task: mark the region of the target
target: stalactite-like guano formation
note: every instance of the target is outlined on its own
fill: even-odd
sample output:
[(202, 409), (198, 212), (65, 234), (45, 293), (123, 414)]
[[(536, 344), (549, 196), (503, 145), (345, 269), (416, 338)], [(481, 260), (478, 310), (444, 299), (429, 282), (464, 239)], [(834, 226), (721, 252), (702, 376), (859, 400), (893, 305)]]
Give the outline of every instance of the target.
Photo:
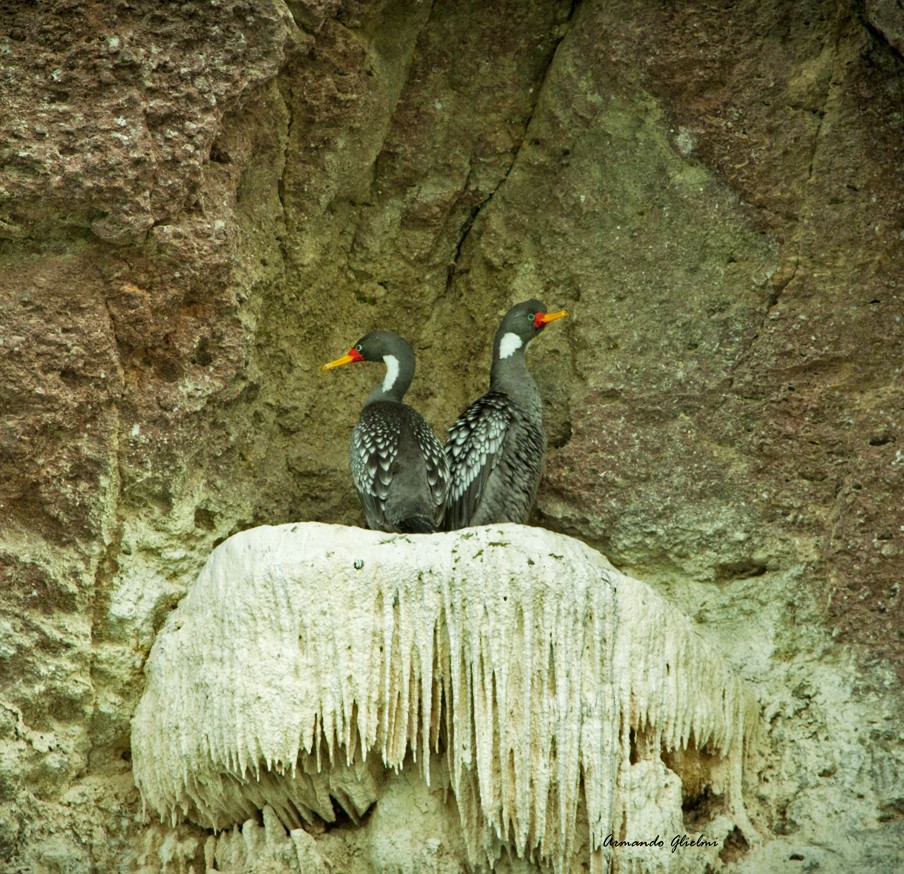
[[(257, 528), (232, 537), (218, 548), (157, 639), (147, 666), (148, 686), (134, 719), (132, 745), (135, 776), (146, 803), (167, 821), (184, 817), (217, 830), (242, 822), (269, 804), (289, 829), (334, 820), (340, 806), (355, 823), (380, 795), (382, 774), (415, 757), (424, 780), (430, 781), (428, 749), (443, 751), (471, 864), (493, 861), (506, 849), (564, 872), (580, 847), (601, 870), (606, 835), (637, 840), (681, 823), (681, 779), (701, 781), (724, 800), (725, 822), (751, 834), (741, 799), (741, 761), (759, 712), (750, 694), (691, 623), (646, 585), (616, 572), (600, 555), (574, 539), (511, 524), (438, 535), (407, 537), (317, 523)], [(655, 861), (648, 851), (636, 861)]]

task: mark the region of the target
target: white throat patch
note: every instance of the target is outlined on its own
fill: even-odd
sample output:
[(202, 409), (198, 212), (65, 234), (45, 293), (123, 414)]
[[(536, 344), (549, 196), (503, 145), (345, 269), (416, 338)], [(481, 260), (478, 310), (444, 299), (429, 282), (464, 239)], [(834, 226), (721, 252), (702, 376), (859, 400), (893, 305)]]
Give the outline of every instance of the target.
[(399, 372), (399, 361), (397, 357), (393, 355), (385, 355), (383, 359), (386, 366), (386, 373), (382, 387), (383, 392), (390, 391), (398, 376)]
[(519, 349), (523, 346), (523, 341), (517, 334), (510, 332), (504, 335), (500, 342), (499, 355), (500, 359), (505, 359), (510, 357)]

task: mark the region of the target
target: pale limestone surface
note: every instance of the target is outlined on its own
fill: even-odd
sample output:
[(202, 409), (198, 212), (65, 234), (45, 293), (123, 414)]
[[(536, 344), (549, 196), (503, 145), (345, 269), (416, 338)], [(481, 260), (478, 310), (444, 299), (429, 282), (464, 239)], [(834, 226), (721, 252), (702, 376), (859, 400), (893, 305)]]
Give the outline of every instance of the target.
[[(237, 534), (218, 547), (158, 636), (147, 665), (147, 687), (133, 720), (132, 747), (136, 782), (147, 805), (166, 822), (186, 818), (206, 828), (227, 829), (268, 810), (287, 828), (321, 830), (342, 812), (357, 825), (375, 803), (386, 838), (409, 817), (404, 805), (382, 812), (388, 772), (408, 769), (409, 781), (449, 784), (457, 813), (445, 822), (463, 838), (469, 865), (493, 865), (505, 853), (535, 861), (538, 870), (605, 870), (605, 836), (642, 840), (682, 833), (682, 799), (707, 794), (718, 800), (719, 816), (708, 826), (713, 847), (695, 850), (692, 868), (713, 860), (735, 826), (753, 843), (757, 836), (742, 803), (743, 754), (758, 725), (758, 704), (718, 651), (682, 614), (645, 584), (619, 573), (599, 554), (572, 538), (518, 525), (489, 526), (430, 536), (391, 535), (342, 526), (309, 523), (259, 527)], [(645, 848), (618, 853), (615, 870), (657, 871), (664, 855)]]

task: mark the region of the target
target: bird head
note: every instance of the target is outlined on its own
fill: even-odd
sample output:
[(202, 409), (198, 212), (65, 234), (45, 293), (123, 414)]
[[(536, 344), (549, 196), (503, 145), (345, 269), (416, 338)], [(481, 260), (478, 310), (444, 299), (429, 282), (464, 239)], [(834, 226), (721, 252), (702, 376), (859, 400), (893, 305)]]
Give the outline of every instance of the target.
[(394, 390), (401, 397), (410, 385), (414, 373), (415, 363), (413, 350), (406, 340), (391, 332), (378, 330), (365, 335), (343, 356), (325, 364), (320, 369), (324, 371), (348, 364), (364, 361), (384, 362), (387, 370), (382, 387), (383, 392), (387, 393)]
[(497, 333), (497, 338), (499, 345), (499, 358), (508, 358), (518, 349), (522, 348), (535, 337), (550, 323), (568, 315), (566, 309), (549, 313), (545, 304), (538, 300), (533, 299), (515, 305), (506, 314)]

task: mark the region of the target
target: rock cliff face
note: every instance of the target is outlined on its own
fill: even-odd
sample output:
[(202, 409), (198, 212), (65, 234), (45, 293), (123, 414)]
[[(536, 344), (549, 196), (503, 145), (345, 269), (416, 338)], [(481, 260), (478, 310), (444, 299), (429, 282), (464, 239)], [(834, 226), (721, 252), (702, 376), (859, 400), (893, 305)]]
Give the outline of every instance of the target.
[[(331, 0), (181, 2), (58, 0), (0, 7), (0, 866), (5, 871), (203, 871), (205, 831), (143, 822), (129, 762), (130, 720), (145, 684), (142, 668), (156, 633), (216, 543), (249, 526), (294, 521), (359, 522), (345, 459), (346, 440), (372, 376), (322, 381), (316, 368), (373, 326), (403, 333), (420, 354), (411, 400), (440, 431), (486, 384), (491, 336), (506, 305), (535, 295), (573, 312), (564, 329), (544, 335), (530, 355), (546, 404), (551, 447), (535, 522), (598, 546), (619, 568), (650, 582), (721, 642), (729, 662), (758, 691), (768, 727), (754, 815), (765, 839), (721, 858), (730, 871), (899, 869), (904, 841), (900, 713), (904, 650), (901, 564), (904, 559), (904, 271), (901, 10), (894, 3), (810, 3), (426, 2)], [(244, 845), (260, 846), (262, 825), (250, 823)], [(701, 811), (688, 808), (684, 821), (691, 832)]]

